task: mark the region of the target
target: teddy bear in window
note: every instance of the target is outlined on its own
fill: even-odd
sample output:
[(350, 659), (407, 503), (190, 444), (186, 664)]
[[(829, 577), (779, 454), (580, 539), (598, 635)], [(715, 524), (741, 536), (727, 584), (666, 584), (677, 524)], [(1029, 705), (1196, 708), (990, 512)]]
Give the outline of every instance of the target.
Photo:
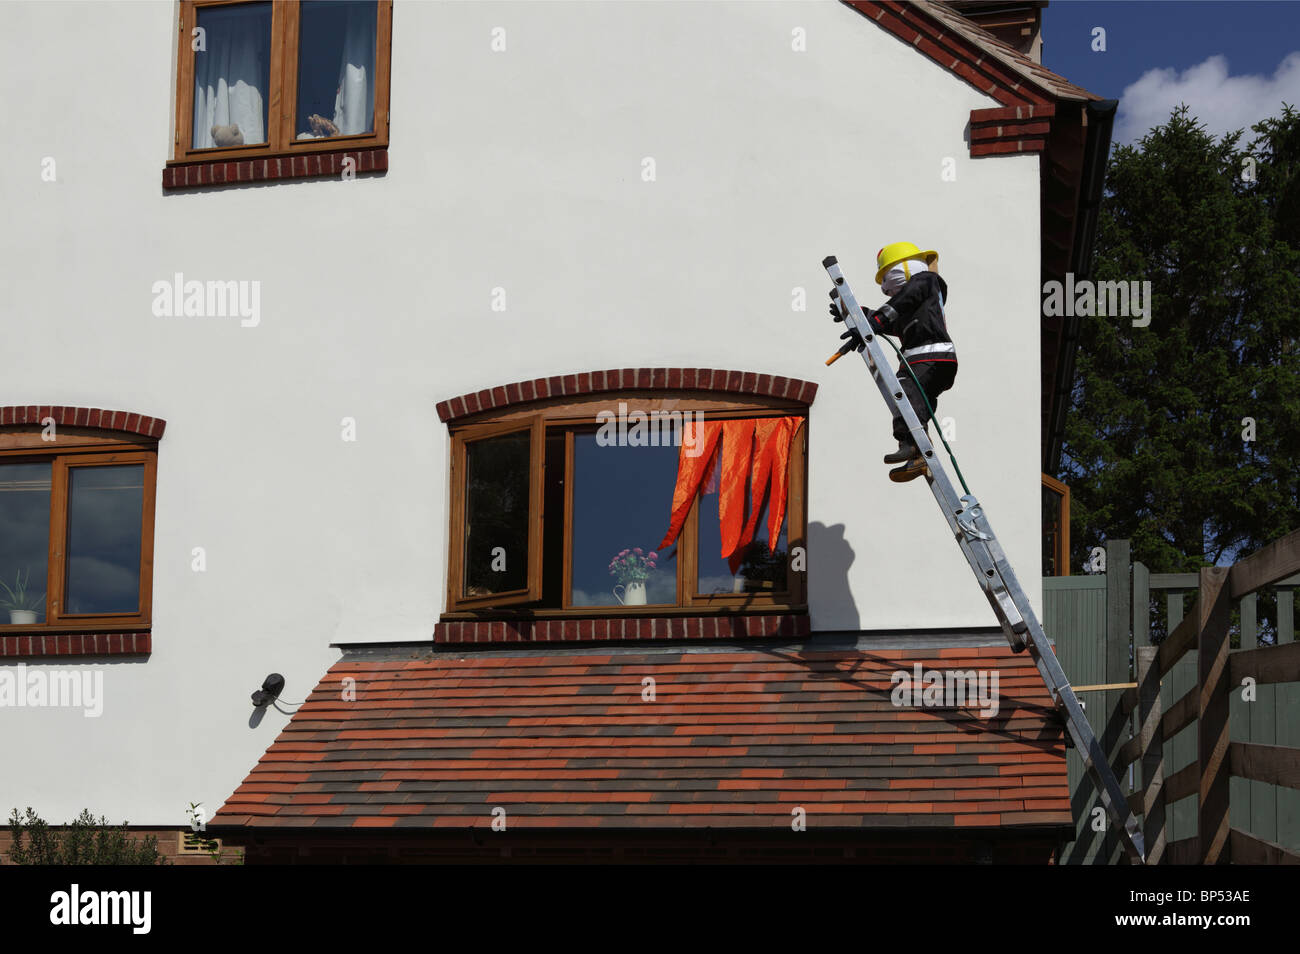
[(240, 146), (245, 143), (242, 132), (237, 124), (215, 125), (209, 130), (214, 143), (218, 147)]
[(340, 135), (340, 130), (334, 122), (318, 114), (312, 114), (306, 118), (312, 132), (302, 132), (295, 138), (299, 140), (334, 137)]

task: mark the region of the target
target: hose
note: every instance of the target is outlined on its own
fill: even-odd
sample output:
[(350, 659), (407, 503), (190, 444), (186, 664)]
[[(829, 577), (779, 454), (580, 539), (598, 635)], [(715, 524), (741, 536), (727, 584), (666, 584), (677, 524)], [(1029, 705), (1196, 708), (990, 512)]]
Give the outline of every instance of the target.
[(928, 411), (930, 421), (935, 423), (936, 432), (949, 456), (956, 474), (963, 489), (967, 495), (971, 494), (953, 452), (943, 435), (932, 406), (929, 401), (924, 388), (899, 348), (887, 337), (883, 335), (877, 335), (877, 339), (884, 340), (894, 350), (902, 366), (906, 368), (915, 383)]

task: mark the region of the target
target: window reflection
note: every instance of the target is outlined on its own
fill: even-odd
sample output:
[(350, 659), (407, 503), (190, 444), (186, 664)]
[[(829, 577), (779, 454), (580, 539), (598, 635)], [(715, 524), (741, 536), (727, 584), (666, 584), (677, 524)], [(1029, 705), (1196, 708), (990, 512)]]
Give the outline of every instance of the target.
[(68, 561), (65, 602), (67, 614), (135, 613), (139, 608), (141, 541), (144, 464), (69, 468), (68, 515)]
[(526, 589), (528, 576), (530, 432), (522, 431), (474, 441), (466, 445), (467, 479), (464, 586), (463, 596), (471, 598)]
[(674, 446), (600, 446), (595, 433), (579, 433), (574, 435), (574, 469), (572, 539), (572, 577), (571, 606), (604, 606), (669, 604), (677, 603), (676, 546), (662, 554), (653, 549), (665, 534), (677, 472), (679, 448)]
[[(701, 595), (756, 593), (778, 593), (785, 592), (788, 548), (786, 527), (788, 515), (779, 532), (775, 552), (769, 553), (767, 524), (768, 496), (764, 496), (753, 540), (746, 548), (738, 572), (733, 576), (726, 558), (721, 555), (721, 533), (719, 521), (719, 497), (716, 472), (713, 480), (702, 488), (699, 500), (697, 593)], [(746, 486), (745, 501), (749, 500), (750, 488)]]
[(48, 462), (0, 464), (0, 585), (0, 624), (45, 622), (45, 593), (48, 567), (50, 502), (52, 465)]

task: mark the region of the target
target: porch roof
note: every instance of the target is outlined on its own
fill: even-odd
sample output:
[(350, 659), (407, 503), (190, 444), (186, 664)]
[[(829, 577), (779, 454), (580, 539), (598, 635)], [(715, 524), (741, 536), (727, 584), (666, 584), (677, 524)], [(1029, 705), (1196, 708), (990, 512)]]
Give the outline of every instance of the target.
[[(808, 829), (921, 828), (1033, 828), (1071, 825), (1062, 726), (1031, 660), (989, 640), (944, 648), (896, 648), (900, 643), (814, 639), (776, 647), (627, 647), (495, 652), (399, 651), (350, 653), (334, 665), (214, 819), (209, 827), (487, 829), (503, 808), (508, 829), (788, 829), (802, 807)], [(919, 707), (892, 704), (893, 674), (922, 670), (973, 671), (997, 678), (998, 712), (986, 718), (973, 707)]]

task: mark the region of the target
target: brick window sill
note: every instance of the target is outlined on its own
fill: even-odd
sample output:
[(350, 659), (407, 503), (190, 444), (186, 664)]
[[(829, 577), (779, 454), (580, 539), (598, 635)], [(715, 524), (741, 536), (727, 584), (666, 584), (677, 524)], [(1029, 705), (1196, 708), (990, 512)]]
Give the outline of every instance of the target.
[(26, 632), (0, 631), (0, 659), (35, 658), (62, 656), (147, 655), (151, 654), (151, 634), (149, 630), (125, 632), (79, 632), (73, 633), (30, 630)]
[(288, 155), (277, 155), (237, 160), (203, 160), (169, 162), (162, 171), (162, 185), (164, 190), (215, 188), (231, 185), (285, 180), (342, 176), (347, 158), (354, 160), (353, 170), (357, 175), (386, 172), (388, 168), (388, 146)]
[(810, 617), (802, 611), (774, 614), (722, 614), (703, 616), (630, 616), (537, 620), (531, 619), (448, 621), (435, 624), (433, 641), (437, 644), (538, 643), (568, 643), (605, 641), (751, 639), (807, 636), (810, 631)]

